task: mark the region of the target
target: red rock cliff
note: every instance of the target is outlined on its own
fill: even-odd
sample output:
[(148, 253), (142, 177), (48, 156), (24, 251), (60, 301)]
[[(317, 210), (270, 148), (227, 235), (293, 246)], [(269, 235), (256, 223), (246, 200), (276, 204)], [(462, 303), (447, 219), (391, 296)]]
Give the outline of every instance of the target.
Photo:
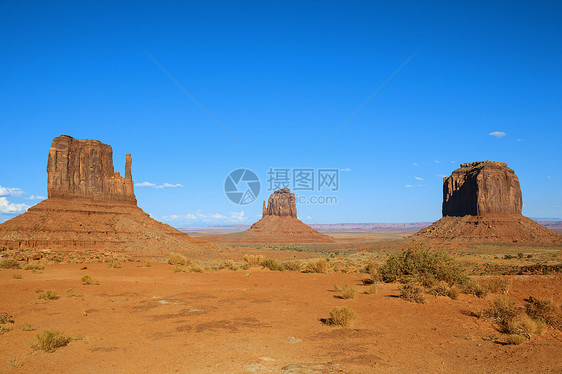
[(295, 196), (288, 188), (284, 188), (276, 191), (269, 196), (267, 208), (265, 205), (265, 201), (264, 200), (263, 213), (263, 217), (268, 216), (282, 216), (297, 217), (296, 205), (296, 201)]

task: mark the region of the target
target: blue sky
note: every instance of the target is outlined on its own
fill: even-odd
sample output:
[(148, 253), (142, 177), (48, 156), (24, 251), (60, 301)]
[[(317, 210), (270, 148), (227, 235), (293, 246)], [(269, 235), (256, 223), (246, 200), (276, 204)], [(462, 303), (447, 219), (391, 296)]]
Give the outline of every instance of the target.
[[(432, 221), (441, 217), (442, 175), (449, 175), (462, 162), (490, 159), (507, 162), (519, 177), (523, 192), (524, 214), (533, 217), (562, 217), (562, 68), (562, 6), (560, 2), (494, 1), (455, 2), (447, 1), (334, 1), (80, 2), (0, 2), (0, 121), (2, 128), (0, 176), (0, 220), (9, 219), (46, 196), (46, 160), (52, 138), (62, 134), (99, 140), (113, 146), (115, 168), (123, 173), (126, 153), (132, 153), (134, 177), (139, 205), (154, 217), (176, 226), (254, 222), (261, 214), (261, 201), (268, 197), (267, 172), (270, 168), (339, 169), (339, 191), (300, 192), (301, 197), (336, 196), (337, 204), (299, 204), (299, 216), (307, 223)], [(250, 168), (262, 179), (261, 191), (255, 202), (243, 206), (232, 203), (224, 193), (225, 176), (237, 168)]]

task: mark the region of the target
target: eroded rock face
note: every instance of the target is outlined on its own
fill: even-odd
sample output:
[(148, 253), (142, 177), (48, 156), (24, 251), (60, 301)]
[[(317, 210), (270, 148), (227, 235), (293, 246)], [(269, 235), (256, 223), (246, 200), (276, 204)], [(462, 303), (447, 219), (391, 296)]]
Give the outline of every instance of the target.
[(513, 170), (507, 167), (506, 163), (490, 161), (480, 161), (469, 163), (464, 163), (447, 178), (444, 178), (443, 189), (443, 198), (442, 213), (444, 217), (449, 216), (460, 217), (468, 215), (473, 216), (484, 216), (492, 214), (521, 215), (522, 209), (522, 196), (519, 181)]
[(113, 201), (126, 202), (137, 205), (134, 193), (134, 187), (131, 172), (132, 159), (130, 154), (126, 154), (126, 167), (124, 179), (118, 172), (113, 170), (112, 147), (99, 141), (87, 139), (75, 139), (70, 136), (64, 135), (54, 138), (49, 152), (47, 169), (48, 175), (48, 198), (80, 198), (101, 201)]
[(297, 217), (296, 204), (296, 199), (294, 194), (290, 192), (290, 189), (286, 188), (275, 191), (269, 196), (267, 208), (264, 200), (263, 211), (263, 217), (268, 216), (282, 216)]

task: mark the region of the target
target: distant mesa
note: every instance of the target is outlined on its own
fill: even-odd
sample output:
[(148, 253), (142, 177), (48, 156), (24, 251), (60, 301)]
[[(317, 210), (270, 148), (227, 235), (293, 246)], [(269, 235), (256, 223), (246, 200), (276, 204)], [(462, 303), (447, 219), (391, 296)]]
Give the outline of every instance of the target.
[(479, 162), (464, 163), (448, 177), (443, 179), (443, 201), (442, 210), (443, 218), (432, 225), (419, 231), (415, 236), (438, 240), (471, 242), (476, 241), (503, 242), (556, 243), (562, 242), (562, 236), (540, 225), (534, 221), (522, 215), (522, 194), (518, 178), (512, 169), (508, 168), (506, 163), (490, 161), (477, 161)]
[(125, 176), (114, 170), (113, 162), (112, 147), (99, 141), (87, 139), (79, 140), (67, 135), (63, 135), (54, 139), (49, 151), (47, 167), (48, 179), (48, 198), (32, 207), (25, 213), (5, 222), (0, 225), (0, 246), (9, 248), (52, 249), (59, 250), (98, 249), (120, 251), (142, 255), (160, 255), (169, 250), (178, 251), (213, 245), (203, 241), (194, 239), (170, 226), (155, 220), (137, 206), (131, 170), (132, 160), (130, 153), (126, 155)]
[(270, 243), (274, 244), (321, 243), (332, 243), (335, 241), (329, 236), (321, 233), (300, 221), (297, 217), (296, 200), (295, 195), (287, 188), (275, 191), (270, 196), (267, 203), (263, 202), (262, 218), (245, 231), (236, 233), (210, 236), (205, 237), (206, 240), (223, 243), (242, 243), (249, 244)]

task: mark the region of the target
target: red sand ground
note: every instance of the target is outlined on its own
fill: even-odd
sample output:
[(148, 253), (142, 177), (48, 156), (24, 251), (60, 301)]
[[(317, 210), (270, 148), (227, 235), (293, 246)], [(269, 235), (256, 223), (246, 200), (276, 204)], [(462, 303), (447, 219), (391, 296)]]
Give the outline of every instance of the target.
[[(110, 269), (104, 264), (87, 264), (88, 270), (80, 270), (81, 264), (51, 264), (40, 274), (19, 270), (0, 270), (0, 311), (12, 314), (15, 320), (14, 329), (0, 336), (0, 372), (15, 373), (144, 373), (148, 372), (247, 373), (284, 372), (288, 373), (459, 372), (562, 372), (562, 332), (549, 328), (544, 334), (518, 346), (505, 346), (495, 342), (502, 336), (489, 321), (470, 316), (466, 311), (476, 311), (485, 307), (493, 295), (484, 300), (462, 294), (457, 301), (442, 297), (429, 297), (427, 304), (419, 305), (396, 298), (398, 285), (384, 284), (377, 295), (361, 294), (354, 300), (336, 299), (333, 284), (346, 282), (362, 291), (366, 290), (360, 274), (308, 274), (293, 272), (276, 272), (255, 268), (245, 271), (225, 271), (202, 273), (174, 273), (171, 265), (155, 264), (147, 268), (126, 262), (122, 268)], [(562, 276), (515, 276), (511, 294), (521, 305), (527, 296), (554, 297), (555, 302), (561, 303)], [(52, 354), (31, 349), (36, 335), (45, 329), (59, 329), (77, 339)], [(346, 305), (354, 309), (359, 318), (353, 328), (328, 327), (321, 322), (333, 307)], [(37, 295), (38, 290), (56, 290), (61, 297), (52, 301), (39, 301)], [(101, 281), (99, 286), (83, 286), (79, 280), (86, 272)], [(66, 297), (66, 290), (70, 288), (81, 297)], [(21, 331), (24, 324), (31, 324), (35, 331)], [(14, 273), (22, 274), (23, 280), (11, 279)]]

